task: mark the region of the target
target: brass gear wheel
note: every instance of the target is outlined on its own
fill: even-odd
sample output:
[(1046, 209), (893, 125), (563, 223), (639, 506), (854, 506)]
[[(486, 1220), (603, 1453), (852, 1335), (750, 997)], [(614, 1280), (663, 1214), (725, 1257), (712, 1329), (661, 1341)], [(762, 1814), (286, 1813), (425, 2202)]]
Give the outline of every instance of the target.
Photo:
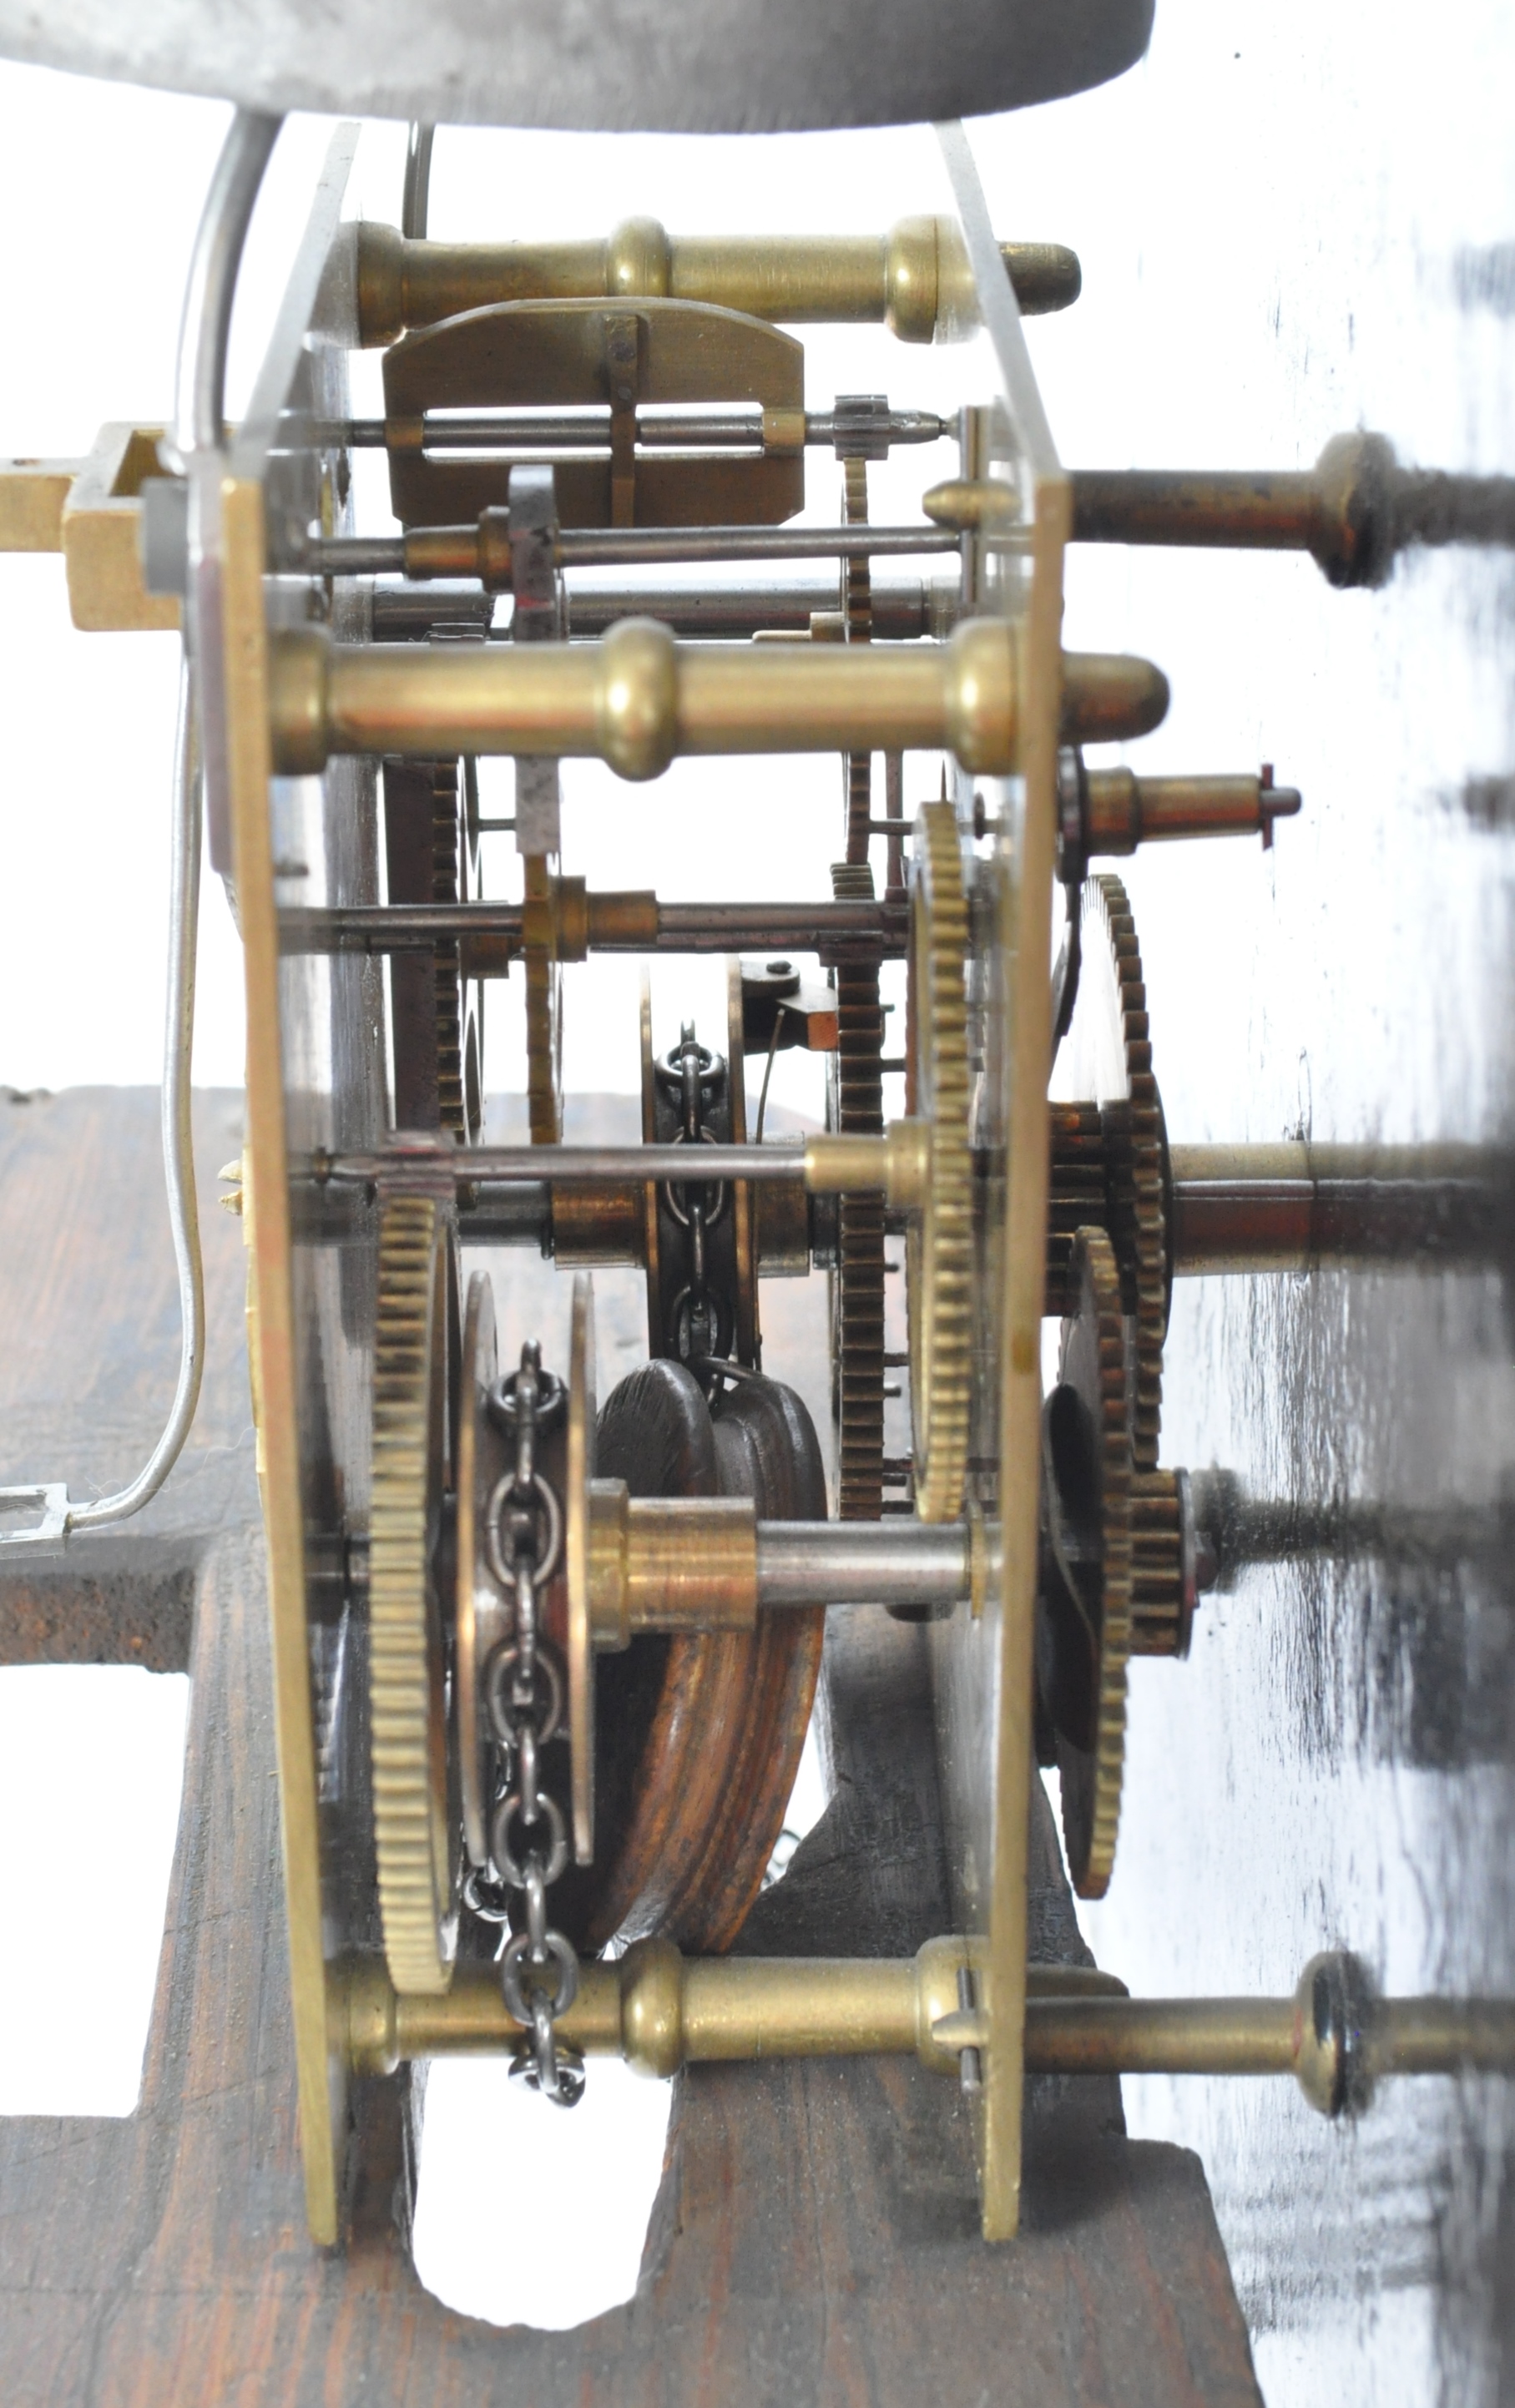
[[(882, 1512), (885, 1361), (885, 1236), (883, 1198), (860, 1193), (841, 1196), (838, 1204), (837, 1266), (833, 1289), (836, 1412), (838, 1433), (837, 1518), (851, 1521), (878, 1521)], [(841, 1132), (883, 1135), (881, 1068), (883, 1024), (877, 966), (843, 965), (835, 971), (838, 1031), (832, 1121)], [(837, 899), (873, 897), (872, 873), (865, 863), (832, 865), (833, 888)]]
[(1103, 1898), (1113, 1871), (1123, 1771), (1128, 1660), (1132, 1645), (1133, 1484), (1126, 1325), (1114, 1251), (1102, 1229), (1081, 1228), (1075, 1239), (1069, 1285), (1077, 1282), (1078, 1310), (1065, 1324), (1059, 1382), (1078, 1394), (1092, 1423), (1094, 1515), (1097, 1534), (1098, 1591), (1091, 1749), (1077, 1747), (1060, 1733), (1057, 1744), (1065, 1838), (1073, 1886), (1080, 1898)]
[[(458, 945), (454, 940), (442, 940), (436, 947), (436, 1086), (441, 1127), (462, 1142), (468, 1133), (464, 1074), (465, 1036)], [(460, 857), (460, 809), (458, 762), (438, 760), (433, 767), (433, 901), (454, 904), (467, 898)]]
[(918, 818), (911, 886), (911, 1043), (914, 1108), (932, 1126), (932, 1169), (926, 1206), (910, 1226), (908, 1246), (910, 1376), (917, 1517), (924, 1522), (952, 1521), (961, 1511), (967, 1468), (972, 1377), (973, 1198), (965, 968), (968, 947), (968, 923), (958, 822), (950, 802), (923, 804)]
[(396, 1991), (438, 1994), (449, 1987), (455, 1940), (457, 1818), (450, 1797), (443, 1634), (432, 1568), (442, 1498), (446, 1435), (448, 1244), (445, 1216), (434, 1197), (400, 1196), (384, 1203), (380, 1223), (375, 1348), (369, 1578), (371, 1764), (379, 1907), (386, 1962)]
[(1051, 1107), (1053, 1162), (1049, 1223), (1049, 1297), (1072, 1304), (1070, 1252), (1074, 1231), (1085, 1222), (1107, 1226), (1120, 1269), (1123, 1309), (1131, 1327), (1133, 1462), (1138, 1473), (1157, 1470), (1161, 1419), (1162, 1356), (1169, 1301), (1164, 1124), (1152, 1060), (1142, 963), (1129, 900), (1119, 878), (1105, 874), (1087, 881), (1083, 903), (1083, 969), (1065, 1056), (1079, 1101)]
[(1136, 1474), (1133, 1480), (1132, 1503), (1133, 1573), (1131, 1654), (1181, 1658), (1188, 1653), (1198, 1590), (1193, 1555), (1193, 1509), (1188, 1498), (1188, 1473), (1177, 1469)]

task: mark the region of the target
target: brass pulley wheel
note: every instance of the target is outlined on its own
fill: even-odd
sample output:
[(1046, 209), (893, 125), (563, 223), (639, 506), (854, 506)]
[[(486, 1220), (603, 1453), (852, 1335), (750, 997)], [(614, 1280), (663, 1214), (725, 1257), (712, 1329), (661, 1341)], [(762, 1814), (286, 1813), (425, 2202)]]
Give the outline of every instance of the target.
[(973, 1209), (965, 979), (968, 927), (958, 824), (950, 802), (925, 803), (918, 816), (911, 878), (911, 1049), (914, 1109), (932, 1127), (932, 1171), (925, 1207), (910, 1227), (908, 1249), (910, 1373), (917, 1517), (927, 1523), (953, 1520), (962, 1509), (968, 1455), (972, 1368)]
[(372, 1792), (381, 1928), (390, 1977), (399, 1992), (440, 1993), (450, 1985), (456, 1933), (458, 1817), (450, 1799), (443, 1628), (434, 1570), (446, 1471), (449, 1246), (446, 1215), (431, 1197), (396, 1197), (383, 1204), (380, 1225), (375, 1350), (368, 1598)]
[(1055, 1727), (1065, 1837), (1073, 1885), (1080, 1898), (1103, 1897), (1113, 1870), (1123, 1771), (1128, 1657), (1131, 1651), (1133, 1565), (1133, 1484), (1127, 1336), (1114, 1252), (1104, 1231), (1091, 1227), (1076, 1233), (1070, 1276), (1078, 1309), (1065, 1321), (1058, 1382), (1044, 1414), (1044, 1555), (1042, 1596), (1050, 1643), (1037, 1650), (1043, 1664), (1043, 1705)]

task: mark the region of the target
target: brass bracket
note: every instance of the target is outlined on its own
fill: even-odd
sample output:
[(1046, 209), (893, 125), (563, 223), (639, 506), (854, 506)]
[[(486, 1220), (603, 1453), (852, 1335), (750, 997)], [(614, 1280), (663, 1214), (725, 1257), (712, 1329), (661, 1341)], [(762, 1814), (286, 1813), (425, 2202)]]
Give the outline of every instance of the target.
[(163, 429), (113, 421), (101, 428), (90, 455), (82, 460), (17, 460), (0, 464), (0, 552), (63, 552), (73, 624), (82, 631), (177, 630), (181, 617), (177, 598), (146, 592), (138, 549), (143, 481), (161, 475), (157, 448)]

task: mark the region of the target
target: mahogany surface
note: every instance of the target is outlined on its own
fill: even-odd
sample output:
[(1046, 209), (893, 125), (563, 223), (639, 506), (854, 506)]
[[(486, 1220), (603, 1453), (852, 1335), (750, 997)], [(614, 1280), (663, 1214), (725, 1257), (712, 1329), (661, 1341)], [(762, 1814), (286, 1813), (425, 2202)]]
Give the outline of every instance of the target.
[[(412, 2101), (403, 2082), (364, 2086), (351, 2139), (353, 2238), (344, 2253), (320, 2254), (306, 2239), (295, 2128), (261, 1551), (240, 1337), (239, 1226), (209, 1209), (205, 1232), (213, 1332), (205, 1403), (191, 1458), (138, 1529), (91, 1541), (64, 1565), (0, 1580), (0, 1637), (9, 1657), (182, 1662), (171, 1605), (190, 1582), (192, 1704), (181, 1824), (141, 2101), (131, 2118), (0, 2120), (0, 2388), (8, 2407), (168, 2408), (215, 2401), (244, 2408), (453, 2408), (453, 2403), (859, 2403), (890, 2408), (944, 2389), (964, 2401), (1257, 2404), (1248, 2344), (1197, 2158), (1122, 2136), (1113, 2085), (1041, 2086), (1029, 2116), (1023, 2238), (993, 2251), (979, 2242), (966, 2120), (954, 2089), (903, 2059), (700, 2069), (680, 2084), (665, 2177), (635, 2300), (568, 2335), (499, 2330), (453, 2315), (419, 2286), (404, 2243), (414, 2158)], [(177, 1329), (156, 1146), (156, 1097), (126, 1089), (0, 1105), (0, 1274), (12, 1343), (0, 1363), (0, 1479), (119, 1476), (151, 1438), (172, 1381)], [(785, 1879), (753, 1911), (744, 1945), (893, 1952), (938, 1925), (943, 1861), (923, 1727), (923, 1634), (859, 1610), (832, 1619), (829, 1697), (836, 1798)], [(1042, 1956), (1079, 1948), (1044, 1814), (1032, 1926)], [(200, 1098), (203, 1193), (236, 1145), (236, 1097)]]

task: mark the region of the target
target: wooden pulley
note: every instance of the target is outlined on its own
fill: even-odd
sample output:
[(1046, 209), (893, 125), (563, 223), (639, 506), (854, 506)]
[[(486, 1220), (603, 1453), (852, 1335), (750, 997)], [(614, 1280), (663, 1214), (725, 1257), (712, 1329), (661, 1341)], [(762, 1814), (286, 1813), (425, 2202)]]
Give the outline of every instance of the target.
[[(621, 1653), (599, 1656), (595, 1667), (594, 1867), (566, 1874), (553, 1897), (559, 1919), (582, 1948), (657, 1932), (697, 1953), (719, 1952), (731, 1944), (762, 1885), (795, 1778), (819, 1675), (825, 1613), (821, 1608), (760, 1617), (756, 1631), (680, 1636), (640, 1634)], [(824, 1472), (814, 1426), (799, 1396), (781, 1383), (750, 1372), (721, 1382), (711, 1404), (684, 1365), (655, 1358), (617, 1384), (598, 1417), (596, 1475), (624, 1480), (632, 1497), (751, 1496), (760, 1520), (824, 1518)]]

